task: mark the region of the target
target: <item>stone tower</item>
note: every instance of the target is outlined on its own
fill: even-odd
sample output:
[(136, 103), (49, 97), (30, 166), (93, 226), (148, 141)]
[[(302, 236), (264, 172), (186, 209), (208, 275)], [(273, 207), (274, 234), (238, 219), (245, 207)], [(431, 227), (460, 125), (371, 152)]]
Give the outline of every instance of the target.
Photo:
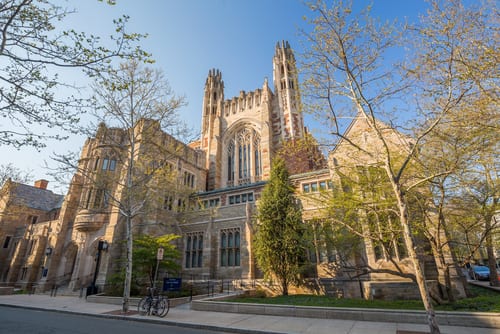
[(220, 179), (221, 167), (220, 156), (221, 144), (220, 140), (221, 130), (221, 120), (224, 97), (224, 83), (222, 79), (222, 74), (219, 70), (211, 69), (208, 74), (205, 85), (203, 102), (202, 123), (201, 149), (208, 153), (206, 157), (206, 168), (210, 171), (207, 180), (207, 189), (213, 189), (219, 184), (216, 180)]
[(283, 141), (304, 137), (303, 119), (299, 109), (300, 99), (295, 58), (288, 42), (283, 41), (277, 44), (273, 61), (273, 68), (274, 94), (269, 86), (266, 78), (261, 88), (251, 92), (241, 91), (239, 95), (224, 101), (224, 85), (221, 72), (214, 69), (209, 71), (204, 90), (200, 148), (206, 152), (206, 167), (208, 171), (206, 190), (210, 190), (245, 185), (268, 179), (273, 156)]
[(273, 131), (275, 135), (279, 133), (279, 139), (282, 140), (302, 138), (304, 134), (304, 129), (303, 118), (299, 108), (300, 106), (300, 100), (297, 71), (295, 59), (291, 48), (287, 41), (282, 41), (281, 43), (277, 43), (273, 60), (273, 77), (277, 106), (273, 119)]

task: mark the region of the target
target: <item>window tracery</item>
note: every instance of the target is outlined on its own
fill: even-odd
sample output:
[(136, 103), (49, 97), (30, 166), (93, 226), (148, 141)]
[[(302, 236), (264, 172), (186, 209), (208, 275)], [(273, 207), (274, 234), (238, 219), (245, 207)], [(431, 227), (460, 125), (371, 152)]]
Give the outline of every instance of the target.
[(250, 128), (244, 128), (237, 132), (233, 137), (229, 139), (227, 147), (227, 185), (230, 186), (246, 184), (260, 180), (262, 167), (261, 158), (260, 136), (256, 131)]

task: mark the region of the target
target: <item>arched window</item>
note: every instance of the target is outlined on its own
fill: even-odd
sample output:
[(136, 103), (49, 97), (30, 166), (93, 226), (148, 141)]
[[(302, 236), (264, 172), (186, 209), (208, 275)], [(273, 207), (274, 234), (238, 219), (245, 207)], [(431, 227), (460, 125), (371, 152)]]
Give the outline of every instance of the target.
[(261, 174), (261, 158), (260, 137), (254, 129), (244, 128), (229, 139), (227, 146), (227, 182), (228, 186), (246, 184), (260, 180)]
[(238, 159), (239, 164), (238, 175), (240, 183), (249, 183), (248, 180), (250, 177), (250, 169), (251, 171), (250, 165), (251, 159), (250, 152), (251, 152), (250, 148), (252, 133), (249, 129), (245, 129), (239, 132), (238, 135), (237, 140), (239, 160)]

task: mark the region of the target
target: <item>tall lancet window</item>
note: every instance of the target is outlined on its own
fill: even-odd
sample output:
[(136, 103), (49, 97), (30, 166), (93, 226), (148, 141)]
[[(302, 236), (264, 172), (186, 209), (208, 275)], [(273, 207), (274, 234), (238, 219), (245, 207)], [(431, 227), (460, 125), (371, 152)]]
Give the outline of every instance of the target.
[(245, 129), (239, 133), (237, 138), (238, 142), (239, 164), (239, 171), (238, 175), (240, 184), (250, 183), (250, 173), (251, 169), (250, 165), (251, 161), (251, 148), (252, 136), (254, 131), (250, 131), (249, 129)]
[(260, 141), (260, 137), (256, 136), (252, 139), (254, 139), (253, 143), (254, 157), (255, 178), (256, 181), (259, 181), (261, 178), (261, 169), (262, 171), (261, 164), (261, 156)]
[(261, 164), (260, 137), (254, 129), (245, 128), (238, 132), (231, 138), (229, 140), (227, 148), (227, 186), (246, 184), (260, 180), (261, 176)]
[(234, 157), (235, 144), (234, 139), (231, 139), (228, 146), (228, 151), (227, 168), (228, 174), (227, 180), (228, 186), (232, 186), (234, 185), (234, 181), (235, 175), (234, 176), (235, 166), (235, 155)]

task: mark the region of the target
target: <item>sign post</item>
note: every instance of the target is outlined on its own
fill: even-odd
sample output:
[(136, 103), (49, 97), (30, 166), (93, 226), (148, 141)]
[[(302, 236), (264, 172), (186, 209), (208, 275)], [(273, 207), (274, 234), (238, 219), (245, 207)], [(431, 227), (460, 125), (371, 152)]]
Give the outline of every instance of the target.
[(164, 253), (164, 249), (163, 247), (159, 247), (157, 251), (157, 261), (154, 278), (153, 285), (153, 292), (155, 289), (158, 272), (159, 266), (160, 261), (163, 260)]

